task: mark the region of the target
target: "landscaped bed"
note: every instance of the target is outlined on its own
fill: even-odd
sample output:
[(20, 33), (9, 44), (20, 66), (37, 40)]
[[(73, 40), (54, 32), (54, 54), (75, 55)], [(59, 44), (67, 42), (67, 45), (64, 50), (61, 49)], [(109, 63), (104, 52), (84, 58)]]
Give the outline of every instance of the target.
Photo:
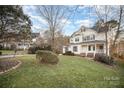
[(17, 68), (17, 66), (21, 63), (19, 61), (11, 59), (4, 59), (0, 60), (0, 74), (2, 74), (11, 70)]
[(20, 60), (22, 63), (22, 65), (18, 68), (4, 74), (0, 75), (0, 87), (65, 87), (63, 88), (71, 87), (69, 88), (76, 87), (78, 88), (83, 87), (122, 87), (124, 86), (123, 71), (119, 71), (124, 69), (121, 69), (118, 65), (116, 66), (110, 66), (102, 63), (96, 62), (92, 60), (89, 60), (85, 58), (74, 56), (66, 56), (60, 55), (58, 64), (53, 65), (51, 64), (41, 64), (37, 63), (36, 56), (37, 55), (27, 55), (25, 56), (17, 57), (17, 60)]

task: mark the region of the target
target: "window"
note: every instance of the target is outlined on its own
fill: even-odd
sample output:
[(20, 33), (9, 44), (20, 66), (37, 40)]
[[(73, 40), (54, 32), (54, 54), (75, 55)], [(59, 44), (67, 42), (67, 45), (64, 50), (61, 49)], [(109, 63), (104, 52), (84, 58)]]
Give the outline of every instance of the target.
[(95, 36), (94, 34), (92, 40), (95, 40)]
[(95, 40), (95, 35), (91, 35), (90, 40)]
[(100, 49), (102, 50), (103, 49), (103, 45), (100, 45), (99, 48)]
[(77, 46), (74, 46), (73, 49), (74, 52), (77, 52), (78, 51)]
[(95, 46), (93, 46), (93, 51), (95, 51)]
[(87, 36), (87, 41), (90, 40), (90, 36)]
[(82, 41), (86, 41), (86, 38), (85, 37), (81, 38), (84, 40)]
[(79, 40), (79, 38), (75, 38), (75, 42), (78, 42)]
[(68, 47), (65, 47), (65, 51), (68, 51)]
[(85, 41), (95, 40), (95, 35), (90, 35), (83, 37), (82, 40)]
[(21, 46), (23, 44), (18, 44), (18, 46)]
[(88, 50), (91, 51), (91, 46), (88, 46)]

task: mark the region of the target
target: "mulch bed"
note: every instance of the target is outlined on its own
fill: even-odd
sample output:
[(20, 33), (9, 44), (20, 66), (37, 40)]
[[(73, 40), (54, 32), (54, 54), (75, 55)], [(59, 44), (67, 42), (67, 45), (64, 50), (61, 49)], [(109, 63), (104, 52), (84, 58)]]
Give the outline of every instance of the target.
[(14, 62), (8, 61), (3, 61), (1, 62), (0, 63), (0, 72), (3, 72), (8, 70), (14, 67), (20, 63), (21, 62), (15, 61)]

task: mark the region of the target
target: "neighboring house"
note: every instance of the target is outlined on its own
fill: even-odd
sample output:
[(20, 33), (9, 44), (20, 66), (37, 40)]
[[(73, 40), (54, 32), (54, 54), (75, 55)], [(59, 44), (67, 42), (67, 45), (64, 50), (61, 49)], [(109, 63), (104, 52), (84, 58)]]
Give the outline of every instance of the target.
[[(67, 52), (65, 51), (70, 51), (78, 55), (84, 56), (88, 56), (91, 57), (95, 56), (96, 53), (104, 53), (105, 55), (106, 51), (106, 46), (105, 39), (105, 35), (104, 31), (100, 31), (98, 32), (92, 29), (87, 28), (82, 26), (79, 30), (73, 33), (70, 38), (70, 44), (67, 46), (63, 46), (63, 53)], [(109, 50), (110, 44), (108, 39), (108, 41), (108, 52)], [(109, 56), (109, 51), (108, 54)], [(109, 39), (109, 36), (108, 37)]]
[(13, 41), (12, 39), (10, 43), (10, 40), (6, 41), (7, 42), (2, 42), (1, 40), (0, 45), (1, 46), (8, 49), (12, 49), (16, 46), (17, 49), (25, 49), (23, 50), (27, 49), (32, 46), (36, 39), (39, 35), (39, 33), (33, 33), (31, 34), (32, 40), (19, 40), (18, 42), (13, 39)]
[(29, 40), (23, 41), (25, 40), (22, 40), (17, 42), (13, 41), (9, 42), (4, 42), (0, 43), (0, 46), (6, 49), (15, 49), (13, 48), (20, 49), (24, 49), (24, 50), (29, 48), (31, 45), (30, 41)]
[(35, 41), (36, 43), (36, 39), (39, 35), (39, 33), (32, 33), (31, 36), (32, 40), (30, 41), (31, 40), (26, 40), (25, 43), (22, 39), (21, 42), (16, 42), (17, 44), (16, 45), (17, 49), (25, 49), (23, 50), (27, 49), (32, 46)]
[(33, 33), (31, 34), (32, 40), (32, 42), (36, 42), (36, 40), (40, 34), (41, 33)]

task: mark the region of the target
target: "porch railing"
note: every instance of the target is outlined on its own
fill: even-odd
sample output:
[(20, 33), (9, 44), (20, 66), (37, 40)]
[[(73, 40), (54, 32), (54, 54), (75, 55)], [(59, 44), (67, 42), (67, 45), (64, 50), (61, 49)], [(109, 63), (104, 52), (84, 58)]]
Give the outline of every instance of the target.
[(104, 50), (103, 49), (99, 49), (95, 52), (98, 53), (104, 53)]

